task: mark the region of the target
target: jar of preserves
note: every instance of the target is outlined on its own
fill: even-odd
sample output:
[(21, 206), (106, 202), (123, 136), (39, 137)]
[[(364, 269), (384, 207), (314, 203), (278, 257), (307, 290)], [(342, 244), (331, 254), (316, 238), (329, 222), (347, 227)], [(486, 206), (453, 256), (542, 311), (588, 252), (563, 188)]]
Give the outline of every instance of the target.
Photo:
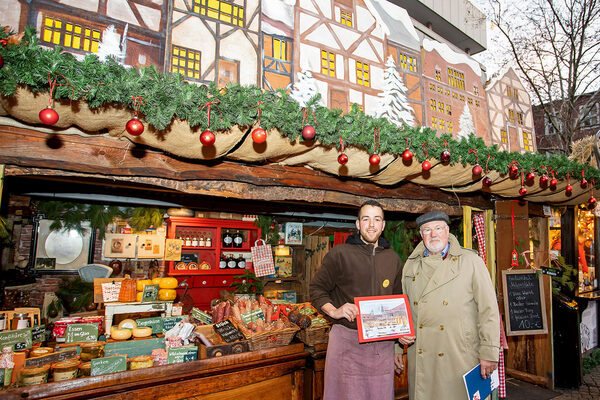
[(0, 331), (2, 331), (6, 329), (6, 322), (7, 320), (4, 314), (0, 314)]
[(205, 247), (212, 247), (212, 241), (211, 236), (207, 236), (205, 240)]
[(21, 369), (20, 378), (21, 382), (21, 386), (28, 386), (46, 383), (48, 378), (48, 374), (50, 366), (48, 365), (44, 365), (40, 366), (26, 366)]
[(28, 313), (15, 313), (11, 322), (11, 329), (14, 330), (22, 329), (30, 327), (30, 322), (29, 318)]
[(198, 243), (198, 246), (201, 247), (205, 247), (205, 241), (204, 236), (200, 236)]
[(104, 355), (104, 346), (103, 342), (89, 342), (87, 343), (81, 343), (80, 346), (81, 349), (80, 354), (80, 359), (85, 362), (89, 361), (93, 359), (103, 357)]
[(81, 377), (87, 377), (91, 376), (91, 361), (87, 362), (80, 363), (78, 368), (79, 369), (79, 373), (78, 376)]
[(58, 362), (52, 364), (52, 378), (54, 382), (63, 381), (74, 379), (77, 377), (79, 369), (80, 361), (72, 359)]
[(146, 368), (153, 367), (154, 363), (154, 357), (151, 355), (142, 355), (140, 356), (134, 357), (129, 360), (130, 362), (130, 370), (134, 370)]
[(244, 257), (240, 254), (237, 260), (237, 268), (241, 269), (245, 269), (246, 267), (246, 262)]
[(30, 357), (37, 357), (42, 356), (53, 353), (55, 350), (51, 347), (39, 347), (32, 349), (30, 352)]
[(199, 241), (197, 236), (193, 236), (192, 238), (192, 242), (191, 243), (192, 247), (198, 247), (199, 245)]

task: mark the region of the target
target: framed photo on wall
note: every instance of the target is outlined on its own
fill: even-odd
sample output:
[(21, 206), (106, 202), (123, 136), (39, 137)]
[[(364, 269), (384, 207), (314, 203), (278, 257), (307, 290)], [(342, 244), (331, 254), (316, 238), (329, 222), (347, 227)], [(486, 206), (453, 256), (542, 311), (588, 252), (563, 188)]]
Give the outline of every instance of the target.
[(129, 234), (106, 234), (104, 242), (104, 258), (135, 258), (136, 244), (137, 235)]
[(301, 245), (303, 238), (303, 224), (295, 222), (289, 222), (285, 224), (285, 244), (290, 245)]
[(387, 296), (355, 297), (355, 303), (359, 309), (359, 313), (357, 320), (359, 339), (360, 343), (373, 341), (393, 339), (409, 335), (414, 335), (414, 331), (409, 304), (406, 295), (391, 295)]

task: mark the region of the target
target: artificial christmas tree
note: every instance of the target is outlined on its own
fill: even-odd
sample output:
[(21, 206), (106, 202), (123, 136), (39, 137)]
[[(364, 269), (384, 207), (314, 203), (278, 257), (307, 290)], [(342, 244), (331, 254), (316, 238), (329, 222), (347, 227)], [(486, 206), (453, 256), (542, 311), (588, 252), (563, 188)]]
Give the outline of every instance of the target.
[(410, 126), (414, 126), (413, 110), (407, 100), (407, 89), (397, 71), (395, 63), (391, 55), (386, 62), (386, 69), (384, 72), (384, 90), (379, 96), (381, 97), (375, 115), (378, 118), (385, 118), (392, 123), (398, 126), (405, 124)]

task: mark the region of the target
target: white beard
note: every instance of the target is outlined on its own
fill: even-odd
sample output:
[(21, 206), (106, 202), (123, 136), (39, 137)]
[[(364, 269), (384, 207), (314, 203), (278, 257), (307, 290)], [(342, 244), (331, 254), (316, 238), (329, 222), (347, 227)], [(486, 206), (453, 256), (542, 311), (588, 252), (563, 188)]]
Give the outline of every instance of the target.
[(436, 254), (441, 252), (446, 246), (446, 244), (441, 243), (438, 245), (434, 245), (426, 246), (430, 253), (434, 253)]

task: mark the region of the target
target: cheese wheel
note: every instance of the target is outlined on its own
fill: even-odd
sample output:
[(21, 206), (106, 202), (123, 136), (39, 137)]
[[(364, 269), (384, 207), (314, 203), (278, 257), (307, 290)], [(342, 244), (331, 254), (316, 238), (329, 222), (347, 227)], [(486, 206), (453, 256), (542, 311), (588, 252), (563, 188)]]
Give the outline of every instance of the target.
[(156, 277), (158, 278), (153, 278), (152, 280), (152, 284), (156, 284), (160, 285), (160, 283), (162, 279), (163, 278), (160, 278)]
[(132, 331), (129, 329), (121, 329), (113, 326), (112, 328), (111, 326), (111, 338), (117, 340), (125, 340), (129, 339), (132, 335)]
[(141, 302), (143, 295), (144, 292), (140, 292), (142, 291), (138, 292), (137, 292), (136, 296), (136, 300), (137, 302)]
[(144, 288), (144, 285), (147, 285), (152, 284), (152, 280), (148, 279), (143, 279), (145, 280), (138, 280), (136, 283), (136, 288), (138, 292), (142, 292)]
[(125, 319), (118, 324), (118, 328), (121, 329), (130, 329), (137, 328), (137, 323), (132, 319)]
[(143, 337), (147, 337), (151, 336), (152, 332), (152, 328), (150, 327), (141, 327), (139, 328), (135, 328), (132, 330), (133, 336), (134, 337), (138, 338)]
[(162, 289), (173, 289), (177, 288), (178, 284), (178, 282), (176, 278), (172, 277), (164, 277), (166, 278), (162, 278), (159, 284), (159, 288)]
[(175, 290), (173, 289), (160, 289), (158, 293), (158, 300), (163, 301), (171, 301), (175, 299), (177, 294)]

